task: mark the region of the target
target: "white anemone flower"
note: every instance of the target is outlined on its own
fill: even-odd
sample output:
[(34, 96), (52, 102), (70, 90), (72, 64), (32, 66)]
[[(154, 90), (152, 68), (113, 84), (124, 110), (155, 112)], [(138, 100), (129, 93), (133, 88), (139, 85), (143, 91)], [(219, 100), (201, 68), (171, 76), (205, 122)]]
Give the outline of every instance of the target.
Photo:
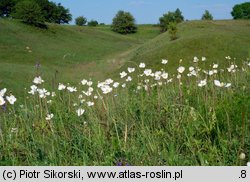
[(89, 107), (93, 106), (94, 104), (94, 102), (88, 101), (87, 104)]
[(139, 66), (139, 68), (145, 68), (146, 67), (145, 63), (140, 63)]
[(59, 83), (58, 90), (65, 90), (66, 88), (67, 87), (63, 84)]
[(11, 95), (12, 96), (7, 96), (6, 98), (11, 105), (12, 105), (16, 102), (17, 98), (16, 100), (15, 96)]
[(146, 69), (145, 68), (144, 73), (146, 76), (150, 76), (152, 72), (152, 70), (150, 69)]
[(87, 84), (88, 81), (85, 79), (84, 78), (81, 82), (81, 83), (83, 86)]
[(129, 75), (126, 80), (128, 82), (132, 81), (132, 79)]
[(5, 87), (4, 89), (0, 90), (0, 96), (2, 96), (2, 98), (5, 94), (7, 90)]
[(4, 105), (5, 103), (5, 102), (4, 98), (0, 95), (0, 106)]
[(67, 87), (67, 90), (72, 93), (72, 92), (76, 92), (77, 91), (76, 87)]
[(246, 64), (249, 66), (250, 68), (250, 62)]
[(135, 68), (132, 68), (128, 67), (128, 72), (131, 73), (135, 71)]
[(43, 79), (39, 76), (37, 77), (35, 77), (33, 81), (33, 83), (37, 84), (41, 84), (45, 81), (43, 80), (41, 80)]
[(195, 56), (193, 60), (194, 63), (196, 63), (200, 60)]
[(206, 57), (202, 57), (202, 61), (206, 61)]
[(113, 85), (114, 88), (118, 88), (119, 84), (118, 82), (115, 82)]
[(51, 120), (54, 116), (54, 114), (50, 113), (52, 114), (47, 114), (46, 118), (44, 118), (48, 121)]
[(108, 85), (103, 85), (101, 88), (101, 89), (103, 93), (103, 94), (107, 94), (111, 92), (112, 92), (113, 89)]
[(221, 82), (218, 80), (214, 80), (214, 84), (219, 87), (226, 87), (227, 88), (231, 86), (231, 83), (225, 83)]
[(80, 116), (84, 114), (85, 110), (80, 108), (76, 110), (77, 115)]
[(185, 67), (181, 66), (176, 70), (180, 73), (180, 74), (184, 72), (185, 71)]
[(189, 70), (191, 73), (194, 69), (195, 68), (191, 66), (190, 68), (189, 66)]
[(207, 80), (205, 79), (203, 80), (201, 80), (198, 84), (199, 87), (203, 87), (207, 84)]
[(123, 85), (122, 83), (122, 88), (125, 88), (126, 87), (126, 83), (124, 83)]
[(164, 59), (162, 59), (162, 64), (167, 64), (168, 62), (168, 60)]
[(109, 84), (108, 85), (114, 82), (110, 77), (109, 79), (107, 79), (105, 80), (105, 84)]
[(92, 81), (88, 81), (87, 84), (88, 86), (92, 86), (93, 82)]
[(168, 77), (168, 73), (164, 73), (161, 75), (163, 79), (167, 79)]
[(217, 69), (218, 68), (218, 64), (213, 64), (213, 69)]
[(127, 73), (123, 71), (123, 72), (120, 73), (120, 77), (123, 78), (127, 76)]

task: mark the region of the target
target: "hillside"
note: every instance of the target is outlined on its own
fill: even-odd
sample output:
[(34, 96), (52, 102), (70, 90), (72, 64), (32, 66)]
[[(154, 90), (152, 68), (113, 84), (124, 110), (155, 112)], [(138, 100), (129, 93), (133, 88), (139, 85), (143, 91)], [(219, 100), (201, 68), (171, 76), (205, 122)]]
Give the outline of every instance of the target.
[(73, 81), (75, 82), (84, 77), (102, 78), (107, 72), (111, 72), (117, 67), (114, 63), (115, 58), (123, 59), (124, 56), (126, 56), (126, 52), (144, 43), (147, 39), (151, 39), (159, 34), (159, 29), (151, 26), (143, 26), (138, 28), (143, 30), (138, 34), (125, 36), (112, 32), (108, 26), (99, 26), (98, 28), (86, 27), (76, 27), (76, 26), (48, 24), (48, 30), (43, 30), (29, 26), (13, 20), (0, 19), (0, 73), (0, 81), (1, 87), (6, 87), (11, 88), (15, 91), (23, 91), (23, 87), (30, 85), (30, 82), (36, 73), (35, 64), (39, 61), (41, 68), (42, 76), (46, 79), (52, 80), (52, 79), (56, 73), (57, 80), (68, 82)]
[(109, 26), (87, 27), (79, 27), (67, 25), (59, 25), (49, 24), (49, 30), (43, 30), (32, 27), (13, 20), (0, 19), (0, 79), (1, 87), (7, 87), (18, 92), (25, 90), (22, 88), (29, 86), (32, 79), (36, 73), (35, 65), (38, 60), (41, 65), (40, 71), (44, 79), (50, 80), (49, 84), (56, 82), (77, 82), (83, 78), (101, 79), (108, 75), (117, 76), (117, 72), (124, 68), (126, 61), (143, 62), (150, 66), (156, 67), (160, 67), (161, 58), (169, 59), (168, 70), (175, 69), (179, 59), (183, 59), (184, 65), (189, 64), (192, 60), (194, 56), (205, 56), (208, 60), (206, 64), (211, 64), (212, 62), (225, 63), (224, 57), (228, 55), (240, 59), (245, 59), (250, 56), (250, 22), (230, 20), (224, 21), (192, 21), (184, 22), (178, 25), (178, 39), (171, 42), (168, 33), (159, 34), (159, 29), (150, 25), (140, 25), (138, 33), (130, 35), (120, 35), (111, 31)]
[(170, 41), (168, 32), (164, 33), (153, 39), (149, 41), (140, 47), (131, 54), (130, 60), (137, 62), (143, 61), (152, 66), (152, 65), (157, 66), (156, 65), (160, 66), (160, 60), (164, 58), (170, 60), (168, 65), (169, 69), (175, 68), (179, 61), (179, 59), (183, 59), (183, 64), (188, 64), (192, 62), (194, 56), (200, 57), (203, 56), (207, 57), (207, 64), (211, 64), (212, 62), (216, 62), (221, 64), (225, 64), (225, 56), (231, 56), (232, 58), (243, 59), (243, 60), (250, 57), (250, 20), (242, 21), (228, 20), (226, 21), (192, 21), (184, 22), (178, 25), (178, 39), (174, 41)]

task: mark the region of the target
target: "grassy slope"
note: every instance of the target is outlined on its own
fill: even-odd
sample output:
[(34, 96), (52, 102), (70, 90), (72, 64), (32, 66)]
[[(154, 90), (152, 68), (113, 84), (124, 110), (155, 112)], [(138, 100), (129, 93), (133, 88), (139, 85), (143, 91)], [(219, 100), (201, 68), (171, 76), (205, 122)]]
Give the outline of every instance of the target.
[[(116, 66), (113, 64), (114, 58), (120, 58), (127, 54), (123, 54), (146, 41), (146, 40), (156, 36), (159, 32), (157, 28), (150, 28), (150, 26), (145, 26), (138, 28), (143, 30), (138, 34), (130, 36), (125, 36), (114, 33), (106, 26), (95, 28), (88, 27), (62, 26), (50, 24), (48, 30), (42, 30), (25, 25), (20, 22), (0, 19), (0, 73), (0, 84), (15, 91), (22, 91), (25, 86), (29, 85), (36, 72), (34, 66), (38, 60), (42, 66), (42, 77), (48, 80), (51, 80), (57, 69), (58, 73), (57, 77), (58, 81), (77, 81), (84, 77), (89, 77), (102, 78), (107, 72), (111, 72)], [(28, 53), (27, 46), (32, 50), (32, 53)]]
[(225, 64), (224, 57), (229, 55), (238, 59), (245, 59), (250, 56), (250, 21), (235, 21), (230, 20), (226, 21), (195, 21), (185, 22), (178, 25), (179, 32), (178, 33), (178, 39), (174, 41), (170, 41), (168, 32), (162, 34), (148, 42), (134, 51), (129, 60), (138, 62), (143, 61), (150, 65), (156, 65), (160, 66), (160, 60), (163, 58), (170, 59), (169, 66), (170, 69), (176, 68), (176, 63), (179, 59), (183, 59), (183, 64), (189, 64), (192, 62), (194, 55), (199, 57), (204, 56), (211, 60), (207, 63), (211, 64), (211, 62), (217, 62), (221, 64)]

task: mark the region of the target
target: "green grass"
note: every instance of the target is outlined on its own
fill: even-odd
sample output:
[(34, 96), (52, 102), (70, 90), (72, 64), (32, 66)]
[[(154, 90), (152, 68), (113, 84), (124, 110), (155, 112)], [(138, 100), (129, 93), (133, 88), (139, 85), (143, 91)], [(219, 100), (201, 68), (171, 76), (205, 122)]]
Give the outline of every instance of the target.
[[(250, 64), (250, 25), (249, 21), (190, 21), (178, 25), (179, 33), (179, 38), (171, 42), (168, 33), (159, 34), (159, 29), (151, 25), (140, 25), (138, 34), (126, 35), (120, 35), (112, 32), (108, 26), (89, 27), (63, 26), (50, 24), (47, 31), (31, 27), (14, 20), (0, 19), (0, 88), (6, 87), (9, 91), (4, 95), (10, 95), (11, 91), (17, 98), (17, 102), (13, 105), (7, 104), (6, 111), (0, 107), (0, 165), (115, 165), (119, 162), (131, 165), (217, 165), (221, 166), (230, 165), (245, 165), (250, 159), (250, 84), (250, 68), (246, 63)], [(55, 91), (56, 97), (39, 98), (39, 94), (32, 95), (28, 94), (35, 75), (41, 75), (45, 82), (38, 88), (45, 88), (50, 92)], [(164, 69), (174, 81), (168, 83), (162, 77), (159, 82), (150, 76), (137, 76), (145, 71), (137, 66), (141, 62), (146, 62), (146, 68), (150, 68), (154, 71)], [(119, 89), (113, 88), (111, 93), (103, 94), (101, 89), (97, 87), (97, 81), (103, 81), (109, 77), (120, 83)], [(89, 87), (78, 84), (84, 78), (93, 80), (93, 94), (89, 97), (84, 95), (82, 91), (86, 91)], [(126, 82), (126, 78), (120, 78), (119, 73), (127, 70), (127, 66), (136, 68), (136, 72), (128, 74), (133, 78), (132, 82)], [(66, 90), (57, 91), (58, 82), (77, 87), (77, 92), (70, 93)], [(210, 76), (202, 72), (212, 70), (212, 63), (219, 63), (218, 73)], [(214, 85), (214, 79), (233, 84), (228, 88), (220, 88)], [(196, 70), (201, 69), (195, 77), (187, 77), (188, 66), (194, 66)], [(176, 77), (177, 73), (176, 69), (181, 65), (187, 68), (179, 81)], [(208, 59), (204, 62), (193, 63), (193, 56), (204, 56)], [(230, 73), (225, 69), (236, 63), (238, 67), (235, 73)], [(198, 88), (198, 83), (204, 79), (208, 80), (206, 86)], [(76, 111), (80, 108), (85, 109), (85, 113), (78, 118)], [(40, 62), (42, 66), (37, 71), (35, 67), (36, 60)], [(51, 113), (55, 114), (51, 120), (46, 120), (46, 115)], [(170, 60), (165, 66), (160, 63), (163, 58)], [(94, 102), (94, 106), (88, 107), (86, 101)], [(240, 159), (240, 153), (246, 154), (246, 158)], [(226, 60), (224, 56), (232, 56), (231, 60)], [(26, 49), (27, 45), (32, 49), (31, 53)], [(127, 84), (125, 88), (120, 87), (123, 83)], [(179, 59), (184, 59), (180, 64)], [(143, 88), (138, 90), (138, 85)], [(98, 96), (96, 100), (93, 95)]]

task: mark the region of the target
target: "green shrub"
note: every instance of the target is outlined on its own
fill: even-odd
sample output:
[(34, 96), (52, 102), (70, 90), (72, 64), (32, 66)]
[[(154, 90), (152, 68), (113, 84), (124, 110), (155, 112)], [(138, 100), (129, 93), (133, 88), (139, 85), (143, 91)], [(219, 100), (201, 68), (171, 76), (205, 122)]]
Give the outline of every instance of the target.
[(201, 19), (204, 20), (213, 20), (213, 17), (211, 13), (207, 10), (206, 9), (204, 14), (203, 14)]
[(87, 23), (87, 19), (85, 17), (81, 16), (77, 17), (75, 20), (75, 24), (79, 26), (83, 26)]

